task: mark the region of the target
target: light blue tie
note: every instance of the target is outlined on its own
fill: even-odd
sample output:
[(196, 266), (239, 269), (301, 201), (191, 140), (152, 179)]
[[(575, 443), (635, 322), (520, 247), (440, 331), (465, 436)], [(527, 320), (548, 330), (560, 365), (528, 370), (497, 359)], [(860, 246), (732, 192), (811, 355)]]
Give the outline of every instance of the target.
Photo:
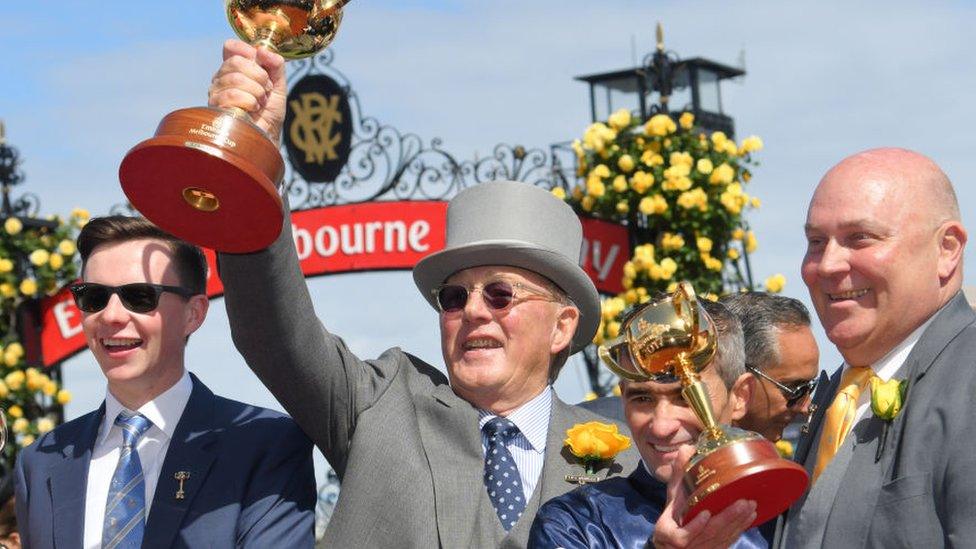
[(526, 505), (523, 488), (521, 485), (519, 472), (512, 456), (505, 444), (520, 433), (518, 427), (511, 421), (502, 417), (495, 417), (482, 426), (487, 438), (484, 480), (490, 500), (504, 529), (508, 532), (514, 526), (523, 512)]
[(142, 543), (145, 525), (145, 488), (144, 475), (136, 448), (138, 441), (152, 425), (151, 421), (141, 414), (133, 415), (123, 410), (114, 422), (122, 429), (123, 442), (119, 461), (112, 478), (108, 495), (103, 526), (102, 549), (138, 549)]

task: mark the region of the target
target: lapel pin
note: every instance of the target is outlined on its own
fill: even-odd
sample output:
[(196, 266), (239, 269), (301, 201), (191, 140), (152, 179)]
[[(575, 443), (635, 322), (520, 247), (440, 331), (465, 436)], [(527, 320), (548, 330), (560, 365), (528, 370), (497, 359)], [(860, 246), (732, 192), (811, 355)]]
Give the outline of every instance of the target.
[(803, 425), (800, 430), (801, 433), (805, 434), (809, 433), (810, 425), (816, 411), (818, 407), (816, 404), (811, 404), (809, 411), (806, 421)]
[(185, 499), (184, 482), (185, 481), (190, 478), (190, 473), (186, 471), (179, 471), (175, 473), (174, 477), (179, 483), (179, 487), (175, 495), (175, 499), (180, 500)]

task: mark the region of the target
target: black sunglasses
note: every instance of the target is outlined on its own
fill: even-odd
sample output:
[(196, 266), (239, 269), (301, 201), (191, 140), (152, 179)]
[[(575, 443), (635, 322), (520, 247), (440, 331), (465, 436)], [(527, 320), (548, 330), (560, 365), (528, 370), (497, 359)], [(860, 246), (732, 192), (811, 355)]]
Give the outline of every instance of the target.
[[(534, 297), (553, 301), (557, 299), (550, 294), (529, 287), (517, 282), (493, 281), (482, 286), (469, 289), (463, 285), (451, 284), (442, 285), (432, 290), (439, 308), (441, 312), (456, 312), (464, 309), (470, 294), (479, 290), (485, 303), (492, 310), (500, 311), (510, 307), (516, 300), (523, 301)], [(531, 295), (516, 296), (516, 290), (523, 290)]]
[(770, 377), (750, 364), (746, 364), (746, 369), (752, 373), (769, 381), (777, 387), (781, 392), (786, 400), (787, 407), (792, 407), (814, 392), (819, 382), (819, 376), (813, 378), (809, 380), (797, 382), (793, 387), (788, 386)]
[(112, 295), (117, 294), (125, 308), (136, 313), (147, 313), (157, 308), (160, 295), (164, 292), (169, 292), (188, 298), (198, 293), (182, 287), (147, 283), (134, 283), (117, 286), (110, 286), (94, 283), (82, 282), (71, 285), (69, 288), (74, 297), (77, 306), (82, 312), (93, 313), (103, 310), (107, 305)]

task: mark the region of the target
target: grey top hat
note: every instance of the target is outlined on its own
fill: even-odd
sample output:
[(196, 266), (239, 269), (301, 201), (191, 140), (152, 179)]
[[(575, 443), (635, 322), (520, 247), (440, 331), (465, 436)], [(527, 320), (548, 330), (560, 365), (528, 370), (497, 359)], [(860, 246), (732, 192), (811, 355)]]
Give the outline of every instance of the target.
[(518, 267), (543, 275), (557, 285), (570, 297), (580, 310), (580, 319), (572, 344), (572, 352), (577, 352), (592, 340), (600, 323), (600, 300), (594, 284), (579, 264), (582, 247), (582, 227), (578, 218), (569, 206), (544, 189), (525, 183), (506, 181), (497, 181), (476, 185), (457, 194), (448, 205), (445, 248), (422, 259), (413, 269), (414, 280), (419, 290), (432, 306), (438, 308), (432, 291), (454, 273), (471, 267), (497, 265)]

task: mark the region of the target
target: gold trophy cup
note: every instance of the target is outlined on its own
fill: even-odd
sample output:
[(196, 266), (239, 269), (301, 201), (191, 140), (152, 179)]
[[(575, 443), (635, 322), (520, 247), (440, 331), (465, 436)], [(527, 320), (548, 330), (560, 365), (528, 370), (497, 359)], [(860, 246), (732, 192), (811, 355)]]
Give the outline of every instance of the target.
[(696, 446), (696, 452), (685, 469), (684, 486), (688, 495), (687, 506), (683, 513), (683, 522), (686, 523), (707, 509), (714, 515), (740, 499), (756, 501), (757, 507), (753, 526), (763, 523), (784, 511), (801, 495), (808, 485), (808, 476), (803, 467), (780, 457), (772, 442), (755, 433), (717, 423), (707, 388), (701, 381), (698, 373), (710, 363), (716, 351), (717, 334), (711, 318), (699, 305), (692, 284), (683, 281), (672, 295), (646, 304), (629, 314), (621, 324), (622, 335), (598, 347), (600, 356), (610, 369), (623, 378), (638, 382), (651, 381), (669, 383), (681, 381), (683, 399), (689, 404), (704, 427)]
[[(173, 111), (161, 121), (154, 136), (138, 144), (127, 153), (120, 167), (119, 175), (122, 187), (130, 203), (147, 218), (166, 231), (191, 242), (225, 252), (240, 253), (258, 250), (273, 242), (281, 230), (283, 215), (278, 186), (284, 174), (284, 162), (277, 148), (243, 110), (196, 107)], [(225, 0), (226, 13), (231, 26), (240, 37), (253, 45), (275, 51), (287, 59), (307, 57), (323, 49), (334, 39), (342, 17), (342, 8), (349, 0)]]

